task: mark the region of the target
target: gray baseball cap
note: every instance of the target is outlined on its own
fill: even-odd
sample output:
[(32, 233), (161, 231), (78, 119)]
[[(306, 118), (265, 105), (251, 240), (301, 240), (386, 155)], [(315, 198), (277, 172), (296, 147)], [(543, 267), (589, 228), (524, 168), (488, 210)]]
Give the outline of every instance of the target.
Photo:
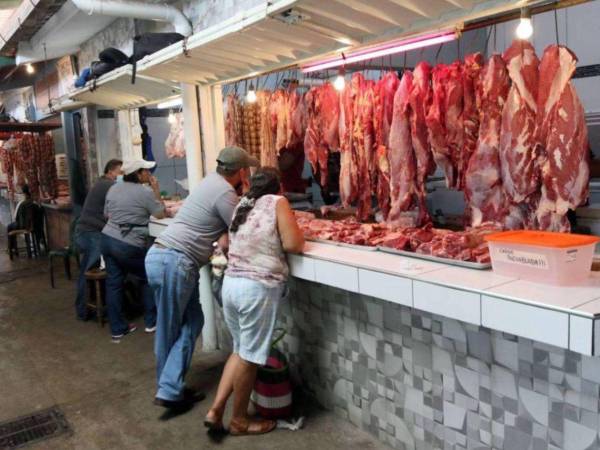
[(242, 148), (235, 146), (224, 147), (220, 152), (217, 159), (217, 163), (222, 167), (229, 170), (237, 170), (250, 167), (259, 167), (260, 165), (258, 160), (250, 155)]

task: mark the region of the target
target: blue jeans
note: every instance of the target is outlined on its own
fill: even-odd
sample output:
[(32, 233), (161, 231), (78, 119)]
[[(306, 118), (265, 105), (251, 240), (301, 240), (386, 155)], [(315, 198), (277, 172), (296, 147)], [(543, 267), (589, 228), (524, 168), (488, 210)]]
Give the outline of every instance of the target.
[(101, 232), (85, 231), (77, 233), (76, 244), (81, 256), (79, 277), (78, 280), (78, 287), (75, 305), (77, 317), (85, 321), (88, 317), (86, 301), (86, 284), (85, 273), (93, 268), (98, 267), (100, 261), (101, 251)]
[(155, 354), (157, 362), (157, 376), (158, 390), (156, 396), (161, 399), (174, 401), (182, 398), (185, 385), (184, 380), (191, 363), (196, 341), (201, 332), (204, 322), (204, 318), (199, 299), (199, 268), (192, 260), (182, 253), (175, 250), (152, 246), (146, 258), (146, 269), (149, 284), (154, 293), (157, 307), (157, 328), (155, 338)]
[(125, 319), (122, 312), (123, 287), (126, 276), (131, 273), (142, 282), (142, 292), (144, 308), (144, 320), (146, 327), (153, 327), (156, 323), (156, 308), (151, 290), (148, 286), (144, 263), (146, 252), (145, 248), (133, 246), (122, 241), (102, 234), (101, 243), (102, 254), (105, 260), (107, 273), (106, 286), (106, 299), (110, 326), (112, 335), (119, 335), (125, 333), (128, 329), (128, 323)]

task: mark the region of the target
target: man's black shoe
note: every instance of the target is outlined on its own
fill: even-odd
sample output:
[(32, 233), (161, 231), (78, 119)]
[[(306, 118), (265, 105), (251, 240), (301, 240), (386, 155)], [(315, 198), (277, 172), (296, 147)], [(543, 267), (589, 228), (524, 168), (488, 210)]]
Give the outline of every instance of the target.
[(203, 400), (206, 398), (205, 394), (201, 392), (197, 392), (187, 388), (185, 388), (182, 400), (167, 400), (156, 397), (153, 403), (157, 406), (159, 406), (170, 409), (184, 409), (189, 408), (194, 405), (194, 404)]

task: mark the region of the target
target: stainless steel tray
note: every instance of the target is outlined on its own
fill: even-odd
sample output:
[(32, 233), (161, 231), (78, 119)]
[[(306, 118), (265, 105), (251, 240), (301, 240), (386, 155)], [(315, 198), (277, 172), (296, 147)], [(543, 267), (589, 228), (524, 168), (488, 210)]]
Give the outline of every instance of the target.
[(377, 251), (379, 247), (375, 246), (368, 246), (352, 244), (335, 241), (316, 238), (306, 238), (307, 241), (313, 242), (322, 243), (335, 246), (350, 248), (363, 251)]
[(371, 246), (363, 245), (352, 244), (341, 242), (337, 242), (337, 245), (341, 247), (345, 247), (364, 251), (377, 251), (379, 247), (375, 246)]
[(313, 238), (305, 237), (306, 241), (320, 243), (336, 246), (340, 245), (339, 244), (338, 242), (334, 241), (327, 240), (318, 238)]
[(400, 255), (420, 259), (427, 260), (444, 264), (480, 270), (487, 270), (492, 268), (491, 263), (482, 263), (467, 261), (456, 260), (429, 255), (416, 253), (411, 251), (399, 250), (392, 248), (379, 246), (378, 249), (383, 252), (387, 253)]

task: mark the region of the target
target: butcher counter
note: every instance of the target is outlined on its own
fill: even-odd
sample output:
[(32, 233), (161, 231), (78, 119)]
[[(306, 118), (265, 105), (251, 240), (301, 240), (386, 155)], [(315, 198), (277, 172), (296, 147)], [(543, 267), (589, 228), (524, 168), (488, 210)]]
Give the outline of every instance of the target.
[[(290, 270), (293, 277), (361, 294), (461, 321), (528, 338), (588, 355), (600, 355), (600, 273), (593, 272), (587, 281), (576, 286), (561, 287), (525, 281), (495, 274), (492, 270), (476, 270), (426, 261), (414, 258), (312, 242), (308, 242), (302, 255), (288, 255)], [(157, 236), (170, 219), (153, 220), (150, 229), (151, 235)]]
[[(570, 287), (549, 286), (497, 275), (492, 270), (481, 271), (389, 254), (308, 242), (303, 255), (288, 255), (291, 274), (289, 300), (282, 303), (280, 324), (289, 332), (282, 345), (294, 374), (323, 406), (334, 411), (396, 448), (501, 448), (512, 449), (549, 448), (600, 448), (600, 357), (600, 297), (600, 274), (594, 272), (586, 282)], [(216, 307), (219, 344), (228, 349), (229, 337), (220, 320), (220, 309)], [(150, 233), (156, 237), (168, 223), (169, 219), (151, 222)]]

